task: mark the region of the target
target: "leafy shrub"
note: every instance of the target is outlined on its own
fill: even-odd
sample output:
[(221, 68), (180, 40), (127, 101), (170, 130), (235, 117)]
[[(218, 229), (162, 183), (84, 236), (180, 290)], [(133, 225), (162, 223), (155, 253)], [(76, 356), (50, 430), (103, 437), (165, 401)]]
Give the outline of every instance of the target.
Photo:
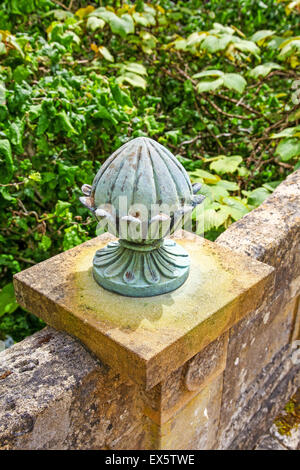
[(92, 181), (95, 172), (112, 151), (131, 138), (148, 135), (170, 148), (189, 172), (192, 180), (203, 183), (201, 192), (207, 196), (203, 207), (196, 209), (204, 212), (204, 235), (212, 240), (233, 222), (261, 203), (288, 173), (299, 166), (300, 144), (299, 82), (298, 78), (300, 43), (298, 25), (299, 2), (276, 2), (272, 0), (234, 0), (228, 3), (224, 0), (154, 1), (150, 4), (144, 2), (96, 1), (16, 0), (3, 0), (0, 6), (0, 241), (0, 336), (11, 335), (17, 341), (41, 327), (42, 323), (18, 307), (13, 296), (12, 274), (82, 242), (95, 235), (95, 223), (78, 201), (81, 185)]

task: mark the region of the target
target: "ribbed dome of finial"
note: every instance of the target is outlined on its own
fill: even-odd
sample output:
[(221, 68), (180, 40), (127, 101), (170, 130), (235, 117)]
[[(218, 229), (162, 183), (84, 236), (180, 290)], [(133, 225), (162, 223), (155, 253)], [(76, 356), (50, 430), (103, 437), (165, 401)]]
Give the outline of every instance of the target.
[(147, 137), (138, 137), (128, 142), (111, 155), (102, 166), (96, 176), (92, 185), (91, 198), (95, 208), (105, 204), (111, 204), (117, 208), (118, 197), (126, 197), (129, 205), (142, 204), (149, 208), (153, 204), (166, 204), (179, 207), (185, 204), (191, 204), (193, 195), (190, 181), (185, 170), (172, 153), (160, 144)]
[(165, 147), (151, 139), (144, 137), (139, 137), (128, 142), (110, 156), (102, 166), (94, 179), (92, 186), (86, 184), (81, 187), (84, 197), (80, 198), (81, 202), (89, 208), (102, 225), (101, 229), (105, 228), (118, 237), (119, 241), (111, 243), (96, 252), (93, 262), (93, 275), (97, 282), (106, 289), (129, 296), (139, 297), (157, 295), (172, 291), (181, 285), (188, 276), (190, 263), (188, 253), (174, 241), (163, 239), (176, 231), (185, 219), (186, 215), (190, 216), (193, 208), (203, 200), (203, 196), (195, 194), (200, 190), (200, 184), (191, 185), (185, 169)]

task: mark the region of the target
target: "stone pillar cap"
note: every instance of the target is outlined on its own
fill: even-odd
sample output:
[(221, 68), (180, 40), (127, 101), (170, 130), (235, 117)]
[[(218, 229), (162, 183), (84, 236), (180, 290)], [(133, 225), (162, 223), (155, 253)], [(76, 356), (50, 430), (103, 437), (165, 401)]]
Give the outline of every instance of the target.
[(154, 297), (140, 298), (125, 297), (105, 290), (96, 283), (92, 275), (92, 261), (95, 251), (114, 238), (107, 234), (102, 235), (34, 266), (14, 276), (14, 282), (17, 299), (22, 306), (58, 330), (63, 330), (80, 339), (100, 360), (148, 389), (156, 385), (247, 314), (257, 308), (266, 288), (266, 283), (271, 281), (273, 268), (244, 255), (239, 254), (210, 241), (186, 232), (175, 236), (177, 242), (188, 252), (191, 259), (191, 267), (189, 279), (179, 288), (172, 292)]

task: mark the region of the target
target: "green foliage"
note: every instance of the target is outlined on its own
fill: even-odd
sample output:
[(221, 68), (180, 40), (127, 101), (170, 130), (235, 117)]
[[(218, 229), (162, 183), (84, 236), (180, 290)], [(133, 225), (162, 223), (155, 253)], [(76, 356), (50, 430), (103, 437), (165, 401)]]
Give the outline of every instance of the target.
[(224, 73), (218, 70), (209, 70), (195, 74), (193, 78), (209, 77), (213, 77), (217, 76), (218, 78), (213, 80), (207, 81), (202, 81), (198, 83), (197, 88), (198, 93), (215, 90), (223, 86), (229, 89), (233, 89), (239, 93), (243, 92), (247, 83), (245, 79), (241, 75), (234, 73)]
[(196, 228), (198, 232), (213, 240), (233, 222), (260, 204), (288, 173), (299, 166), (300, 147), (299, 112), (299, 16), (299, 2), (276, 2), (272, 0), (232, 0), (185, 1), (155, 0), (150, 4), (140, 0), (136, 2), (103, 1), (3, 0), (0, 6), (0, 217), (0, 336), (11, 335), (17, 341), (41, 327), (41, 322), (17, 307), (13, 294), (12, 275), (63, 250), (67, 250), (95, 235), (95, 223), (78, 200), (82, 183), (89, 183), (104, 160), (117, 148), (131, 138), (148, 135), (170, 148), (190, 174), (192, 181), (202, 183), (201, 192), (207, 196), (203, 205), (195, 210), (201, 212), (202, 222)]
[[(6, 139), (1, 139), (0, 142), (0, 177), (4, 184), (5, 183), (9, 182), (12, 178), (13, 174), (13, 163), (11, 147), (10, 141)], [(19, 142), (19, 139), (12, 136), (12, 142), (14, 139), (14, 143), (15, 142), (17, 146)]]
[(15, 299), (14, 292), (13, 283), (9, 283), (4, 286), (0, 292), (0, 318), (4, 315), (13, 313), (16, 309), (17, 308), (17, 304)]
[(210, 164), (210, 169), (214, 170), (219, 174), (233, 173), (238, 169), (239, 165), (243, 160), (241, 156), (220, 156), (220, 157)]

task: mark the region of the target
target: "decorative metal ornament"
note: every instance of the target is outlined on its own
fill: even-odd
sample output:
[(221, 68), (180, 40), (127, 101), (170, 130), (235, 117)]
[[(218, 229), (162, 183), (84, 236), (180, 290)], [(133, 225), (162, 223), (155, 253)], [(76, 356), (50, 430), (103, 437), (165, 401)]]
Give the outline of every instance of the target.
[(185, 170), (172, 153), (160, 144), (149, 138), (139, 137), (128, 142), (112, 154), (101, 167), (94, 179), (92, 186), (84, 185), (82, 189), (84, 196), (80, 198), (81, 202), (91, 210), (102, 226), (105, 224), (108, 231), (120, 238), (96, 252), (93, 262), (93, 274), (95, 279), (102, 287), (126, 296), (139, 297), (153, 296), (172, 291), (182, 285), (188, 277), (190, 262), (188, 253), (174, 241), (165, 238), (174, 232), (191, 213), (194, 207), (205, 198), (201, 195), (195, 195), (202, 185), (196, 184), (192, 186)]

